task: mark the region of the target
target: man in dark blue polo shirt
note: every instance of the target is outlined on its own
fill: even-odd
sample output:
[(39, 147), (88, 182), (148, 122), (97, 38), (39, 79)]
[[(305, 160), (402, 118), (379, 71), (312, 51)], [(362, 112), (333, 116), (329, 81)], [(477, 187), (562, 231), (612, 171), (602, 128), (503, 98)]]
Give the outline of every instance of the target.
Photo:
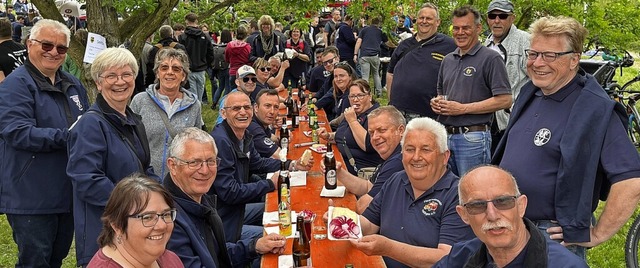
[(439, 96), (431, 100), (431, 106), (438, 115), (438, 121), (447, 127), (447, 131), (449, 135), (449, 147), (452, 153), (449, 161), (452, 171), (458, 175), (462, 175), (470, 169), (478, 165), (489, 163), (491, 142), (490, 126), (493, 120), (493, 113), (498, 110), (510, 108), (512, 103), (511, 89), (503, 59), (498, 52), (484, 46), (479, 42), (478, 37), (482, 29), (479, 12), (469, 6), (464, 6), (453, 11), (453, 31), (454, 39), (458, 48), (444, 58), (440, 69), (437, 88)]
[(388, 41), (387, 35), (383, 33), (379, 27), (380, 20), (377, 16), (371, 19), (371, 25), (364, 27), (358, 35), (354, 50), (354, 61), (360, 66), (362, 74), (362, 78), (367, 81), (370, 81), (370, 75), (373, 75), (374, 85), (375, 92), (377, 96), (380, 96), (382, 92), (382, 88), (379, 69), (380, 67), (380, 57), (381, 44)]
[(407, 121), (414, 118), (427, 116), (435, 119), (437, 115), (426, 103), (437, 95), (436, 86), (438, 79), (436, 75), (445, 56), (456, 49), (454, 41), (449, 37), (436, 31), (441, 23), (436, 5), (428, 3), (422, 6), (418, 12), (416, 24), (417, 31), (415, 36), (402, 41), (394, 51), (391, 57), (387, 72), (386, 86), (389, 96), (389, 104), (394, 106), (403, 113)]
[(376, 170), (370, 180), (364, 180), (348, 172), (348, 169), (342, 169), (343, 163), (337, 161), (337, 175), (338, 179), (346, 188), (350, 192), (360, 197), (357, 202), (356, 209), (356, 213), (362, 213), (368, 206), (371, 201), (377, 194), (389, 177), (395, 173), (404, 169), (402, 162), (402, 157), (400, 143), (405, 126), (405, 120), (403, 115), (393, 106), (382, 106), (368, 113), (368, 131), (371, 144), (376, 151), (385, 161), (377, 166)]
[(470, 171), (460, 179), (459, 188), (460, 205), (455, 208), (464, 222), (470, 225), (477, 237), (468, 241), (456, 243), (449, 254), (433, 266), (439, 268), (452, 267), (534, 267), (538, 268), (557, 267), (588, 267), (585, 261), (574, 255), (561, 245), (546, 238), (529, 219), (523, 217), (528, 200), (526, 195), (521, 195), (515, 180), (511, 174), (497, 167), (491, 166), (481, 166)]
[(254, 105), (254, 116), (251, 123), (247, 129), (253, 136), (254, 146), (260, 155), (267, 158), (271, 157), (279, 159), (280, 147), (275, 142), (277, 139), (272, 128), (276, 122), (279, 110), (280, 103), (278, 93), (275, 89), (264, 89), (257, 93), (256, 101)]
[[(625, 125), (628, 119), (623, 107), (609, 98), (593, 76), (585, 74), (578, 66), (587, 30), (573, 18), (544, 17), (531, 24), (531, 49), (527, 50), (527, 70), (531, 81), (523, 87), (516, 102), (503, 138), (498, 145), (495, 156), (492, 162), (514, 174), (523, 193), (528, 196), (529, 204), (525, 216), (533, 221), (541, 229), (546, 230), (550, 238), (562, 241), (577, 255), (586, 258), (586, 247), (594, 247), (612, 237), (629, 218), (634, 211), (640, 198), (640, 156), (626, 135)], [(598, 204), (599, 198), (607, 201), (599, 219), (594, 223), (592, 214)]]
[(454, 243), (473, 238), (473, 233), (455, 211), (458, 200), (457, 186), (459, 178), (446, 168), (449, 155), (447, 145), (447, 135), (444, 126), (429, 118), (418, 118), (409, 122), (402, 139), (402, 161), (405, 171), (398, 172), (391, 176), (360, 217), (360, 221), (364, 237), (357, 240), (350, 240), (354, 246), (368, 255), (382, 255), (388, 268), (427, 266), (432, 265), (448, 253)]

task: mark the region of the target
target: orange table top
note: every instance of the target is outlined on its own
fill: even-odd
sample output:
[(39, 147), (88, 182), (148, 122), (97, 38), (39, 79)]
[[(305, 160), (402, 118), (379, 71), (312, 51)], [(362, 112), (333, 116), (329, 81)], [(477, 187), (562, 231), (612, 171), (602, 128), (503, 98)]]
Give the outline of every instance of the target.
[[(322, 219), (323, 214), (327, 211), (329, 198), (321, 197), (320, 193), (324, 185), (324, 175), (321, 171), (320, 163), (323, 159), (323, 155), (313, 151), (314, 166), (307, 174), (306, 186), (291, 187), (291, 209), (297, 212), (307, 209), (316, 213), (316, 218), (313, 224), (311, 239), (311, 258), (314, 267), (328, 268), (333, 267), (343, 267), (347, 264), (352, 264), (356, 267), (386, 267), (381, 256), (368, 256), (351, 245), (349, 241), (335, 241), (327, 239), (315, 239), (314, 234), (327, 234), (327, 225)], [(312, 138), (304, 135), (302, 131), (311, 131), (308, 121), (302, 121), (298, 129), (293, 129), (288, 154), (288, 159), (298, 159), (309, 146), (295, 148), (295, 144), (312, 142)], [(355, 211), (356, 199), (354, 195), (348, 192), (341, 198), (332, 197), (335, 206), (346, 207)], [(267, 194), (265, 202), (265, 212), (277, 211), (277, 190)], [(272, 254), (267, 254), (262, 257), (262, 267), (278, 267), (278, 255)], [(326, 115), (323, 110), (318, 110), (318, 122), (325, 122), (319, 126), (329, 128)], [(293, 239), (287, 239), (284, 255), (291, 255)], [(343, 161), (337, 147), (333, 144), (333, 149), (338, 161)], [(305, 115), (306, 111), (300, 113)], [(287, 91), (283, 91), (285, 96)]]

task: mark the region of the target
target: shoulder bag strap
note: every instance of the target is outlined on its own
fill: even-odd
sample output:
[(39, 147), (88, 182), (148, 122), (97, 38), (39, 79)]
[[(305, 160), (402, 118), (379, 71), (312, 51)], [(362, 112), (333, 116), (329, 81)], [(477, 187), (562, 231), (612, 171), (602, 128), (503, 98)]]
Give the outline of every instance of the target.
[(175, 129), (170, 125), (168, 117), (166, 113), (167, 112), (163, 110), (157, 105), (152, 105), (157, 109), (160, 114), (162, 120), (172, 139), (177, 135), (177, 133)]

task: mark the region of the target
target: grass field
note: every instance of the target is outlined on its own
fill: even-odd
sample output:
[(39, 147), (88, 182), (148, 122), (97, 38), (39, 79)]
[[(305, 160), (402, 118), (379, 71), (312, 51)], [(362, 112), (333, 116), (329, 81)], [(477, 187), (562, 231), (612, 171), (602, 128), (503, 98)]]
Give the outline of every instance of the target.
[[(624, 256), (624, 251), (623, 249), (627, 232), (634, 218), (640, 214), (640, 209), (636, 209), (634, 215), (624, 227), (610, 240), (588, 251), (588, 263), (590, 267), (613, 268), (625, 267)], [(7, 223), (5, 215), (0, 215), (0, 268), (9, 267), (13, 267), (17, 259), (17, 247), (13, 241), (11, 229)], [(214, 111), (207, 105), (203, 107), (203, 118), (209, 130), (211, 130), (218, 115), (218, 111)], [(636, 61), (634, 68), (627, 68), (622, 77), (616, 76), (617, 81), (621, 84), (629, 80), (637, 74), (640, 69), (640, 62)], [(66, 259), (64, 260), (63, 267), (68, 268), (75, 267), (75, 250), (73, 245)], [(604, 204), (602, 201), (595, 214), (599, 215)], [(209, 91), (209, 97), (211, 97), (209, 80), (207, 82), (207, 87)], [(385, 99), (378, 100), (383, 104), (387, 103), (386, 97)], [(633, 55), (637, 59), (638, 55)]]

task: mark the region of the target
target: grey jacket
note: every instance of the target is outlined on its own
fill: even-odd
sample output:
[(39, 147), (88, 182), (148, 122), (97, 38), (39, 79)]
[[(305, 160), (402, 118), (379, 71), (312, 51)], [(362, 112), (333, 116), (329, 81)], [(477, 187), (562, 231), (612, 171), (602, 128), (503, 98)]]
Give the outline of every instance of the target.
[[(507, 52), (505, 65), (512, 91), (513, 103), (514, 103), (522, 87), (529, 79), (526, 69), (526, 65), (527, 59), (524, 50), (530, 48), (530, 33), (520, 30), (514, 25), (512, 25), (506, 37), (500, 44), (504, 47)], [(506, 127), (510, 116), (504, 110), (500, 110), (495, 113), (499, 129), (503, 131)], [(493, 39), (493, 35), (490, 35), (485, 42), (485, 45), (490, 45)]]
[(201, 128), (204, 123), (201, 114), (201, 103), (197, 99), (193, 93), (183, 88), (179, 88), (183, 95), (182, 99), (176, 99), (173, 105), (176, 106), (173, 113), (166, 111), (161, 99), (165, 99), (168, 103), (168, 98), (159, 94), (156, 88), (157, 84), (151, 84), (145, 91), (135, 95), (130, 105), (131, 109), (142, 117), (142, 121), (145, 127), (151, 154), (151, 164), (160, 177), (164, 178), (168, 172), (166, 161), (168, 157), (168, 149), (171, 142), (172, 138), (162, 119), (160, 112), (164, 112), (168, 117), (170, 126), (178, 133), (188, 127), (194, 127)]

